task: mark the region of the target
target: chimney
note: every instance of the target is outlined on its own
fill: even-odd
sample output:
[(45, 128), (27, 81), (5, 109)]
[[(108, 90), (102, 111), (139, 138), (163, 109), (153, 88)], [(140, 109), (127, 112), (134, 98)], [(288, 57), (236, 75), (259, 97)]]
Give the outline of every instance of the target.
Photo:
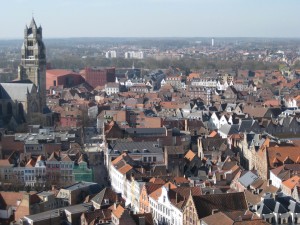
[(162, 142), (160, 138), (157, 139), (157, 144), (160, 149), (162, 146)]
[(118, 205), (119, 201), (120, 199), (121, 201), (121, 193), (116, 193), (116, 200), (115, 201)]
[(213, 215), (218, 212), (219, 212), (219, 209), (212, 209), (212, 215)]
[(145, 225), (146, 224), (145, 220), (145, 216), (140, 216), (139, 219), (139, 223), (137, 224), (141, 225)]

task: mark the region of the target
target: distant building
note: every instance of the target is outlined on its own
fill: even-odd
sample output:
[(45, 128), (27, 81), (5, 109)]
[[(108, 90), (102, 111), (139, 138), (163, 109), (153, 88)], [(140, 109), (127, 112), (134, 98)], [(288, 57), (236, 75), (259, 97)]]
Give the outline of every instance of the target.
[(132, 58), (139, 59), (143, 59), (144, 57), (144, 52), (140, 51), (134, 52), (136, 51), (128, 51), (130, 52), (125, 52), (125, 58), (128, 59)]
[(83, 71), (83, 75), (87, 83), (93, 87), (94, 88), (96, 88), (98, 86), (104, 86), (106, 83), (111, 82), (115, 82), (116, 77), (115, 74), (115, 68), (92, 68), (88, 67)]
[(108, 58), (116, 58), (117, 56), (117, 55), (116, 51), (108, 51), (105, 53), (105, 57)]
[(75, 164), (74, 167), (73, 171), (75, 182), (83, 182), (81, 181), (88, 182), (92, 182), (93, 180), (93, 170), (90, 168), (89, 167), (82, 154), (82, 156), (79, 158), (78, 163)]
[(110, 82), (110, 83), (105, 84), (105, 91), (107, 95), (116, 94), (114, 93), (119, 93), (120, 91), (120, 87), (119, 83), (114, 83)]
[(84, 78), (78, 73), (76, 73), (70, 70), (54, 69), (50, 70), (47, 70), (46, 73), (46, 89), (49, 90), (51, 86), (57, 86), (61, 85), (64, 87), (62, 88), (67, 88), (71, 87), (84, 83)]
[(96, 183), (90, 182), (77, 182), (79, 183), (74, 183), (73, 185), (66, 187), (60, 189), (57, 195), (57, 198), (59, 198), (63, 200), (68, 205), (73, 205), (83, 201), (85, 197), (89, 195), (93, 195), (99, 193), (101, 189), (100, 185)]

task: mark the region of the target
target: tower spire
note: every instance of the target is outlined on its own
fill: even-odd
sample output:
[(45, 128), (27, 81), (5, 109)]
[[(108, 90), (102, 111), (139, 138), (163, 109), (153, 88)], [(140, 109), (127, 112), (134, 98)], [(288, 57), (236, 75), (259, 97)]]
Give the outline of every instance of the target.
[(43, 42), (42, 35), (42, 27), (39, 28), (38, 29), (32, 13), (32, 17), (29, 28), (26, 25), (24, 32), (24, 41), (22, 45), (21, 52), (22, 57), (18, 72), (18, 76), (20, 80), (29, 80), (37, 86), (38, 98), (36, 102), (38, 106), (40, 113), (46, 105), (46, 51), (45, 46)]
[(33, 16), (32, 15), (32, 19), (29, 27), (32, 28), (37, 28), (37, 26)]

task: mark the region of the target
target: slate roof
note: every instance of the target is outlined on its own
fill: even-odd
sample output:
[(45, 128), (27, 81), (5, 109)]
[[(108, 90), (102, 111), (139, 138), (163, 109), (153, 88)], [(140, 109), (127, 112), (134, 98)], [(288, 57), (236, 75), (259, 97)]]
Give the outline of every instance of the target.
[(181, 154), (183, 155), (185, 151), (184, 150), (183, 146), (181, 145), (179, 146), (166, 146), (164, 147), (165, 151), (169, 154), (167, 155)]
[(262, 215), (263, 214), (271, 214), (272, 212), (266, 205), (262, 203), (262, 205), (261, 203), (257, 211), (258, 213), (258, 214)]
[(78, 182), (74, 184), (65, 188), (63, 188), (63, 189), (71, 191), (80, 190), (84, 188), (88, 188), (88, 190), (89, 194), (93, 194), (98, 193), (101, 189), (100, 190), (100, 185), (96, 183), (90, 182)]
[(145, 152), (150, 153), (162, 153), (162, 149), (161, 147), (157, 147), (158, 142), (131, 142), (117, 141), (113, 144), (112, 142), (109, 146), (109, 149), (113, 150), (117, 150), (120, 152), (122, 152), (124, 150), (128, 150), (128, 152), (133, 153), (134, 153), (134, 149), (136, 149), (136, 153), (143, 153), (145, 148), (147, 151)]
[(84, 213), (85, 218), (88, 224), (97, 224), (95, 223), (91, 223), (94, 221), (96, 222), (97, 220), (104, 221), (102, 220), (107, 221), (105, 220), (110, 221), (111, 219), (111, 210), (109, 209), (96, 209), (96, 210)]
[(299, 203), (295, 201), (290, 200), (289, 202), (290, 202), (289, 206), (288, 207), (289, 211), (295, 213), (300, 213), (300, 203)]
[(165, 137), (166, 133), (166, 128), (126, 128), (125, 130), (128, 134), (141, 135), (160, 135), (158, 136), (164, 135)]
[(220, 150), (220, 149), (223, 143), (226, 147), (227, 139), (223, 139), (218, 137), (208, 137), (201, 140), (202, 144), (202, 147), (204, 151), (207, 151)]
[(229, 135), (239, 133), (239, 125), (237, 124), (228, 125), (230, 124), (224, 124), (224, 125), (220, 127), (219, 131), (225, 134), (225, 135)]
[(277, 201), (274, 209), (274, 212), (279, 213), (284, 213), (289, 212), (282, 206), (283, 205), (278, 202)]
[(30, 83), (0, 83), (1, 88), (0, 89), (1, 93), (0, 94), (2, 99), (9, 99), (23, 101), (27, 101), (27, 95), (28, 91), (30, 93), (32, 92), (34, 88), (34, 84)]
[(253, 183), (258, 179), (260, 178), (257, 175), (250, 171), (247, 172), (247, 173), (240, 177), (238, 181), (245, 187), (247, 188), (247, 187)]
[(215, 194), (210, 195), (192, 196), (194, 203), (198, 216), (200, 219), (207, 216), (211, 215), (213, 210), (217, 209), (221, 211), (246, 210), (248, 208), (245, 196), (243, 192), (237, 192), (237, 193)]
[(285, 213), (289, 211), (278, 201), (276, 201), (272, 198), (265, 198), (261, 203), (257, 211), (260, 214), (269, 214), (274, 212), (277, 213)]
[[(112, 205), (113, 203), (118, 202), (121, 200), (117, 194), (110, 188), (105, 188), (94, 197), (90, 200), (101, 206), (104, 204), (108, 204)], [(109, 202), (107, 203), (104, 202), (104, 199), (108, 199)]]

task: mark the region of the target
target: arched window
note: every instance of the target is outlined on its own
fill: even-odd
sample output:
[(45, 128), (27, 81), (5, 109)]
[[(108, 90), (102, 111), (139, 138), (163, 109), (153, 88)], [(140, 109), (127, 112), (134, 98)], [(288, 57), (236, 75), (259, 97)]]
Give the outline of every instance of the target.
[(34, 112), (38, 112), (38, 106), (36, 102), (33, 102), (31, 108), (33, 113)]
[(24, 104), (20, 103), (18, 105), (18, 114), (20, 118), (22, 121), (22, 122), (25, 121), (24, 110), (23, 105)]

